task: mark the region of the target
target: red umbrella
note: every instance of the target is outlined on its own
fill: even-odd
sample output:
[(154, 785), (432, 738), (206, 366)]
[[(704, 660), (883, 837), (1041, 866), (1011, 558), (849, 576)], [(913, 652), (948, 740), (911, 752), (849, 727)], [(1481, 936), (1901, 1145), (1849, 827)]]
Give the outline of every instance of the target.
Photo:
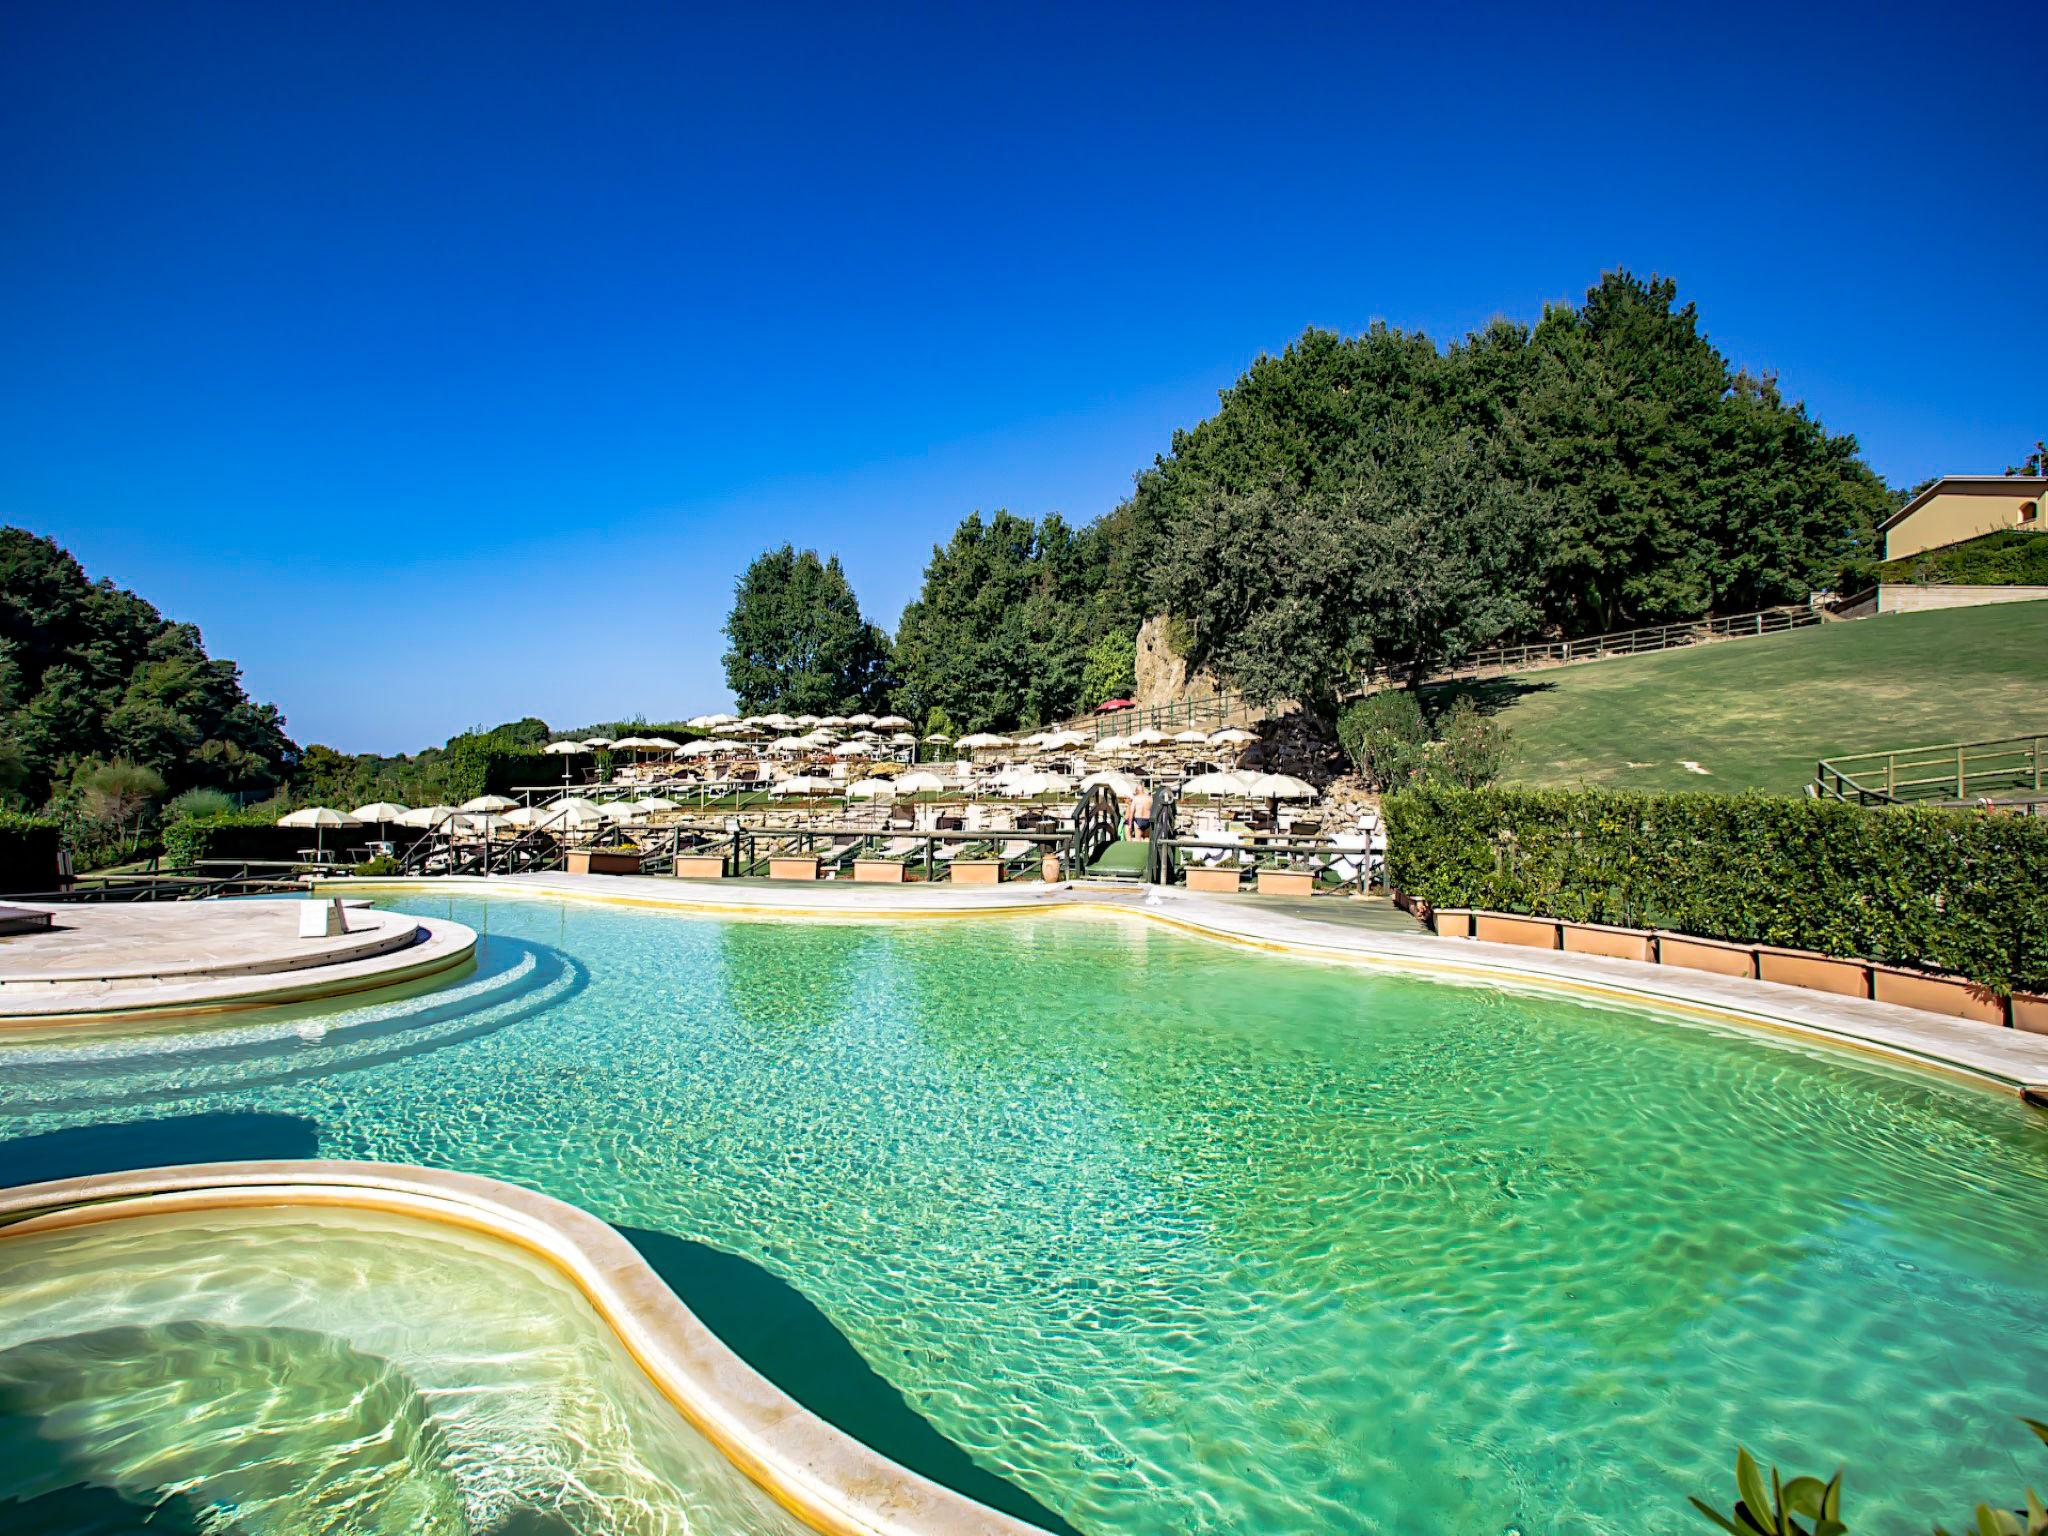
[(1116, 698), (1105, 701), (1097, 706), (1097, 712), (1111, 712), (1133, 708), (1133, 702), (1127, 698)]

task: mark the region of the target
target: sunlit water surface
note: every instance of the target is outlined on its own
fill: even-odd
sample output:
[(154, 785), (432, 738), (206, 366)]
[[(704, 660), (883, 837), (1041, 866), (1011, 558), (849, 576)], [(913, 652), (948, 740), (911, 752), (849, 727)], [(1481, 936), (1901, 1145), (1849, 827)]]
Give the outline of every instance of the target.
[[(486, 931), (479, 971), (456, 988), (355, 1008), (231, 1020), (175, 1037), (26, 1040), (0, 1049), (0, 1131), (15, 1149), (66, 1147), (65, 1128), (105, 1126), (131, 1164), (214, 1154), (199, 1127), (305, 1125), (306, 1154), (471, 1169), (544, 1189), (619, 1223), (730, 1249), (796, 1286), (942, 1435), (1084, 1532), (1692, 1531), (1689, 1491), (1728, 1499), (1734, 1443), (1813, 1471), (1846, 1464), (1856, 1527), (1922, 1529), (2045, 1476), (2016, 1415), (2048, 1416), (2048, 1116), (1937, 1079), (1693, 1022), (1247, 954), (1132, 924), (1076, 916), (862, 925), (725, 921), (519, 899), (396, 902)], [(631, 1501), (576, 1509), (577, 1530), (661, 1528)]]

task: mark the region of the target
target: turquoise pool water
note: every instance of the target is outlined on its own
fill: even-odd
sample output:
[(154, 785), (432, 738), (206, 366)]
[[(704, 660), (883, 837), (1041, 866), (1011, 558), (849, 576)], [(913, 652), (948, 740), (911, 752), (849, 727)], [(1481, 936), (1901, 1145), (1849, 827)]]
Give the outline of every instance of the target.
[(321, 1013), (233, 1020), (172, 1038), (22, 1041), (0, 1050), (0, 1154), (13, 1178), (194, 1157), (316, 1154), (465, 1168), (538, 1186), (637, 1231), (724, 1249), (795, 1288), (938, 1435), (1027, 1499), (1086, 1533), (1704, 1530), (1684, 1494), (1727, 1496), (1734, 1442), (1811, 1471), (1845, 1463), (1856, 1528), (1922, 1529), (2044, 1476), (2014, 1416), (2048, 1411), (2048, 1116), (1938, 1080), (1698, 1023), (1249, 954), (1084, 916), (863, 926), (739, 922), (507, 898), (397, 902), (486, 931), (479, 972), (449, 992)]

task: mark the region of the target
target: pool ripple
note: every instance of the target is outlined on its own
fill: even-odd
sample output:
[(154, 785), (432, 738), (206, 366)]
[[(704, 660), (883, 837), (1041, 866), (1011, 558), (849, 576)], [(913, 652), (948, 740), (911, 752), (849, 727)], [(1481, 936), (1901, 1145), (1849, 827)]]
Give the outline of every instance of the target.
[[(2048, 1406), (2048, 1128), (2019, 1105), (1890, 1066), (1695, 1020), (1229, 951), (1151, 929), (1075, 916), (897, 925), (723, 921), (535, 900), (414, 903), (484, 930), (486, 970), (529, 951), (568, 957), (577, 985), (504, 1005), (514, 1018), (412, 1055), (365, 1056), (304, 1077), (215, 1082), (191, 1064), (123, 1077), (124, 1116), (239, 1111), (296, 1116), (319, 1127), (320, 1154), (462, 1168), (535, 1186), (620, 1224), (730, 1250), (793, 1285), (944, 1438), (1085, 1532), (1690, 1531), (1686, 1493), (1722, 1491), (1734, 1442), (1810, 1470), (1846, 1462), (1859, 1525), (1923, 1528), (2025, 1478), (2011, 1420)], [(22, 1133), (86, 1124), (107, 1112), (17, 1093), (0, 1090)]]

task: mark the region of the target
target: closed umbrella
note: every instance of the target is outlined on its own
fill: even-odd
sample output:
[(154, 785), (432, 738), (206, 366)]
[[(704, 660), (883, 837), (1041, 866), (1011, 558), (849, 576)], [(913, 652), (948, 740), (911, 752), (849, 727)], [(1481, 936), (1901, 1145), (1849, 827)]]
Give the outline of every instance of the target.
[(311, 828), (316, 831), (316, 859), (324, 854), (324, 830), (329, 827), (345, 827), (362, 825), (356, 818), (328, 807), (310, 807), (287, 814), (278, 820), (280, 827)]

